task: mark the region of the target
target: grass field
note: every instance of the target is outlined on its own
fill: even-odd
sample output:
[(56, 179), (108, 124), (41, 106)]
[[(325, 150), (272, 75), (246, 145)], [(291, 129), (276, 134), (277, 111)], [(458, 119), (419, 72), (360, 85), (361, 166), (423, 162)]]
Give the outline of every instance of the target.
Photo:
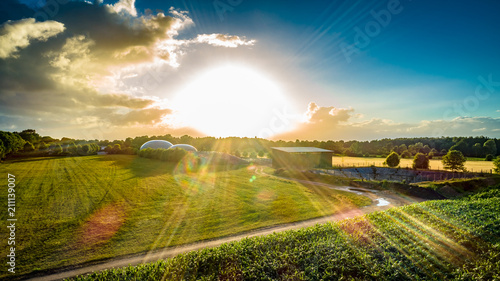
[[(385, 160), (385, 158), (367, 157), (343, 157), (335, 156), (332, 161), (334, 166), (368, 166), (373, 165), (382, 167)], [(494, 167), (492, 161), (466, 161), (465, 166), (468, 171), (475, 172), (481, 172), (481, 170), (485, 172), (489, 172)], [(430, 163), (430, 169), (436, 169), (443, 170), (442, 160), (431, 159), (429, 165)], [(411, 159), (401, 159), (399, 166), (403, 168), (410, 167), (408, 168), (412, 168), (413, 158)]]
[[(71, 265), (168, 246), (176, 245), (233, 234), (257, 228), (332, 214), (340, 210), (371, 204), (369, 199), (349, 193), (316, 186), (304, 186), (298, 183), (258, 174), (252, 166), (236, 170), (213, 172), (190, 172), (188, 162), (177, 166), (164, 162), (127, 155), (106, 155), (101, 156), (42, 158), (8, 161), (0, 165), (0, 172), (7, 182), (7, 173), (16, 175), (16, 216), (18, 220), (16, 234), (16, 255), (18, 259), (16, 266), (16, 275), (33, 271)], [(7, 192), (5, 188), (0, 197), (2, 210), (7, 210)], [(6, 242), (7, 232), (1, 231), (1, 240)], [(7, 212), (1, 212), (0, 219), (6, 222)], [(2, 247), (1, 256), (7, 256), (7, 247)], [(5, 277), (5, 270), (0, 277)]]
[(266, 236), (250, 238), (213, 248), (183, 254), (164, 261), (132, 267), (109, 270), (74, 279), (80, 281), (95, 280), (363, 280), (500, 280), (500, 216), (500, 191), (498, 187), (466, 198), (454, 200), (431, 201), (388, 210), (334, 223), (323, 224), (294, 231), (281, 232)]

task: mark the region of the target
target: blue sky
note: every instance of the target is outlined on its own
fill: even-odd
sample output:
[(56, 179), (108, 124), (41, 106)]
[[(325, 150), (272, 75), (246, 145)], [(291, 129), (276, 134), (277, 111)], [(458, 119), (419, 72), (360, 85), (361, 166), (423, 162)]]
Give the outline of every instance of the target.
[[(388, 1), (314, 1), (306, 3), (302, 1), (232, 1), (239, 4), (224, 13), (221, 21), (212, 1), (138, 1), (136, 4), (139, 10), (154, 6), (166, 10), (171, 6), (188, 10), (196, 25), (192, 32), (238, 34), (257, 39), (259, 48), (269, 48), (289, 55), (286, 66), (296, 69), (323, 87), (325, 92), (340, 90), (345, 93), (340, 95), (325, 93), (311, 96), (326, 104), (332, 99), (341, 103), (337, 106), (352, 106), (366, 113), (377, 100), (384, 100), (384, 105), (379, 106), (380, 111), (365, 114), (389, 118), (397, 117), (402, 121), (418, 121), (424, 117), (437, 119), (442, 118), (442, 111), (473, 94), (479, 82), (478, 77), (492, 75), (495, 81), (500, 81), (500, 34), (497, 30), (500, 26), (500, 3), (496, 1), (419, 1), (401, 0), (399, 5), (401, 12), (391, 15), (391, 19), (359, 54), (352, 54), (350, 63), (342, 53), (341, 43), (353, 44), (356, 33), (355, 26), (363, 30), (374, 18), (371, 11), (378, 13), (382, 10), (387, 10)], [(468, 116), (483, 116), (498, 117), (496, 110), (500, 109), (500, 95), (492, 95), (487, 102), (483, 102)], [(396, 107), (404, 107), (405, 116), (401, 116), (401, 110)], [(456, 112), (452, 118), (458, 117), (460, 112)], [(229, 5), (229, 1), (219, 1), (225, 4)]]
[[(131, 24), (111, 32), (137, 30), (138, 20), (142, 20), (141, 30), (148, 31), (160, 11), (178, 22), (178, 26), (164, 25), (168, 36), (155, 36), (140, 42), (123, 41), (123, 46), (111, 50), (103, 48), (94, 26), (83, 24), (83, 29), (68, 20), (69, 6), (82, 11), (71, 15), (85, 22), (92, 5), (87, 3), (58, 5), (56, 14), (47, 18), (51, 27), (43, 27), (39, 22), (29, 23), (38, 28), (51, 30), (50, 38), (29, 39), (29, 46), (15, 41), (0, 63), (0, 67), (9, 69), (34, 55), (35, 44), (54, 50), (36, 56), (52, 58), (41, 62), (49, 65), (32, 82), (46, 81), (59, 90), (63, 88), (53, 77), (65, 77), (62, 81), (87, 84), (92, 96), (84, 107), (94, 109), (81, 112), (79, 117), (63, 117), (73, 124), (84, 124), (88, 131), (114, 128), (114, 135), (162, 133), (229, 136), (235, 130), (239, 136), (262, 136), (289, 139), (301, 138), (318, 139), (369, 139), (389, 137), (459, 135), (483, 135), (500, 138), (500, 32), (500, 1), (311, 1), (250, 1), (246, 0), (178, 1), (121, 0), (99, 3), (104, 17), (102, 29), (106, 30), (106, 23)], [(13, 130), (40, 123), (40, 130), (48, 134), (80, 136), (77, 132), (59, 124), (47, 126), (42, 120), (61, 119), (41, 106), (36, 113), (21, 116), (7, 110), (0, 115), (0, 125)], [(229, 117), (220, 113), (238, 105), (229, 103), (231, 97), (244, 94), (249, 85), (272, 85), (280, 92), (254, 97), (263, 100), (276, 94), (276, 104), (269, 104), (255, 111), (245, 108), (246, 115)], [(13, 0), (7, 0), (8, 13), (2, 15), (3, 29), (7, 31), (5, 20), (10, 19), (10, 26), (27, 26), (25, 19), (57, 2), (21, 1), (32, 8), (31, 14)], [(145, 57), (120, 63), (106, 59), (139, 49), (167, 52), (167, 56)], [(225, 130), (207, 130), (195, 121), (185, 122), (182, 112), (199, 112), (200, 117), (229, 128)], [(195, 103), (204, 97), (186, 91), (216, 93), (219, 99), (209, 111)], [(125, 106), (118, 101), (96, 106), (94, 102), (111, 94), (122, 95), (119, 99), (129, 99), (142, 105)], [(223, 65), (233, 65), (235, 69), (227, 68), (220, 75), (234, 78), (209, 82), (200, 78), (220, 70)], [(85, 55), (84, 59), (64, 50), (63, 38), (67, 44), (78, 41)], [(35, 95), (32, 90), (6, 87), (0, 95), (4, 98), (16, 92), (18, 96)], [(59, 65), (61, 58), (74, 64), (85, 62), (88, 68), (75, 70)], [(193, 104), (194, 111), (175, 106), (182, 95)], [(163, 75), (145, 88), (140, 82), (150, 78), (152, 69)], [(286, 104), (289, 118), (284, 120), (280, 118), (281, 104)], [(163, 42), (163, 48), (153, 50), (152, 41)], [(217, 42), (207, 39), (210, 34), (219, 38)], [(253, 80), (240, 80), (242, 75), (251, 76)], [(43, 74), (53, 70), (57, 65), (59, 73)], [(283, 126), (272, 125), (276, 118), (281, 122)], [(248, 133), (244, 133), (237, 127), (248, 127)], [(193, 88), (193, 83), (208, 83)], [(225, 96), (219, 92), (233, 90)], [(268, 91), (258, 87), (253, 91)], [(253, 123), (259, 129), (249, 129)], [(218, 88), (223, 83), (228, 89)], [(132, 116), (143, 116), (134, 121)], [(222, 41), (236, 44), (230, 46)], [(188, 11), (181, 15), (175, 12)]]

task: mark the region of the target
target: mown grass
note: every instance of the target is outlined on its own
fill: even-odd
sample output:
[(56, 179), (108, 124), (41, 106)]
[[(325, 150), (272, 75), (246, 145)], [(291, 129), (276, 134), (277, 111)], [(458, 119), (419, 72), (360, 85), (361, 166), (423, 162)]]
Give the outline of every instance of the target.
[(500, 208), (500, 191), (498, 187), (469, 197), (453, 200), (430, 201), (370, 214), (336, 223), (323, 224), (312, 227), (246, 239), (212, 248), (183, 254), (167, 260), (133, 267), (114, 269), (75, 278), (72, 280), (280, 280), (498, 280), (500, 276)]
[[(369, 199), (350, 193), (319, 187), (311, 188), (292, 181), (257, 174), (253, 167), (213, 172), (203, 169), (192, 173), (188, 162), (179, 165), (127, 155), (45, 158), (37, 158), (5, 162), (0, 167), (0, 175), (10, 173), (16, 175), (16, 215), (17, 221), (16, 244), (16, 254), (18, 258), (15, 275), (77, 264), (169, 246), (182, 244), (234, 234), (266, 226), (308, 219), (331, 214), (341, 210), (371, 204)], [(7, 209), (7, 190), (0, 194), (0, 205), (3, 210)], [(7, 247), (1, 247), (1, 256), (7, 255)], [(0, 212), (0, 219), (6, 221), (6, 212)], [(6, 241), (7, 232), (1, 232), (1, 240)], [(5, 277), (5, 270), (0, 277)]]

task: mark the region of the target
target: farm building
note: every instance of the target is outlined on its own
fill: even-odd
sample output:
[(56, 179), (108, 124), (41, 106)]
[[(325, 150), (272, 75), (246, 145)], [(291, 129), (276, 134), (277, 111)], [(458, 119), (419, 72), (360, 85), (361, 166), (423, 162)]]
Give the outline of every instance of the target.
[(282, 168), (305, 169), (322, 167), (323, 168), (328, 168), (332, 167), (332, 163), (333, 151), (314, 147), (272, 147), (272, 162), (273, 168)]

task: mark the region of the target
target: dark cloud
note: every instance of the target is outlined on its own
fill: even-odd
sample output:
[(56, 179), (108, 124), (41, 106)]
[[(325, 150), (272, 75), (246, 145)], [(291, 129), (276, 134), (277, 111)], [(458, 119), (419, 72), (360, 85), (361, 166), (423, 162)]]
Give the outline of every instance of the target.
[[(137, 16), (133, 0), (122, 0), (113, 5), (93, 4), (83, 1), (49, 1), (37, 11), (12, 0), (5, 0), (0, 5), (9, 14), (1, 13), (1, 18), (11, 20), (0, 26), (0, 91), (0, 116), (3, 123), (12, 122), (18, 126), (24, 124), (40, 126), (47, 129), (60, 127), (61, 130), (69, 130), (68, 125), (89, 131), (91, 127), (98, 128), (120, 127), (145, 125), (160, 128), (162, 119), (173, 112), (168, 109), (160, 109), (156, 103), (159, 99), (148, 95), (146, 86), (160, 83), (155, 69), (168, 67), (172, 69), (179, 65), (179, 60), (189, 46), (202, 43), (221, 47), (227, 41), (230, 47), (253, 44), (237, 36), (211, 34), (201, 42), (196, 39), (176, 40), (179, 31), (194, 23), (185, 13), (170, 9), (167, 14), (160, 12)], [(123, 87), (123, 76), (133, 77), (140, 76), (140, 85), (131, 87)], [(141, 71), (148, 74), (141, 77)]]

